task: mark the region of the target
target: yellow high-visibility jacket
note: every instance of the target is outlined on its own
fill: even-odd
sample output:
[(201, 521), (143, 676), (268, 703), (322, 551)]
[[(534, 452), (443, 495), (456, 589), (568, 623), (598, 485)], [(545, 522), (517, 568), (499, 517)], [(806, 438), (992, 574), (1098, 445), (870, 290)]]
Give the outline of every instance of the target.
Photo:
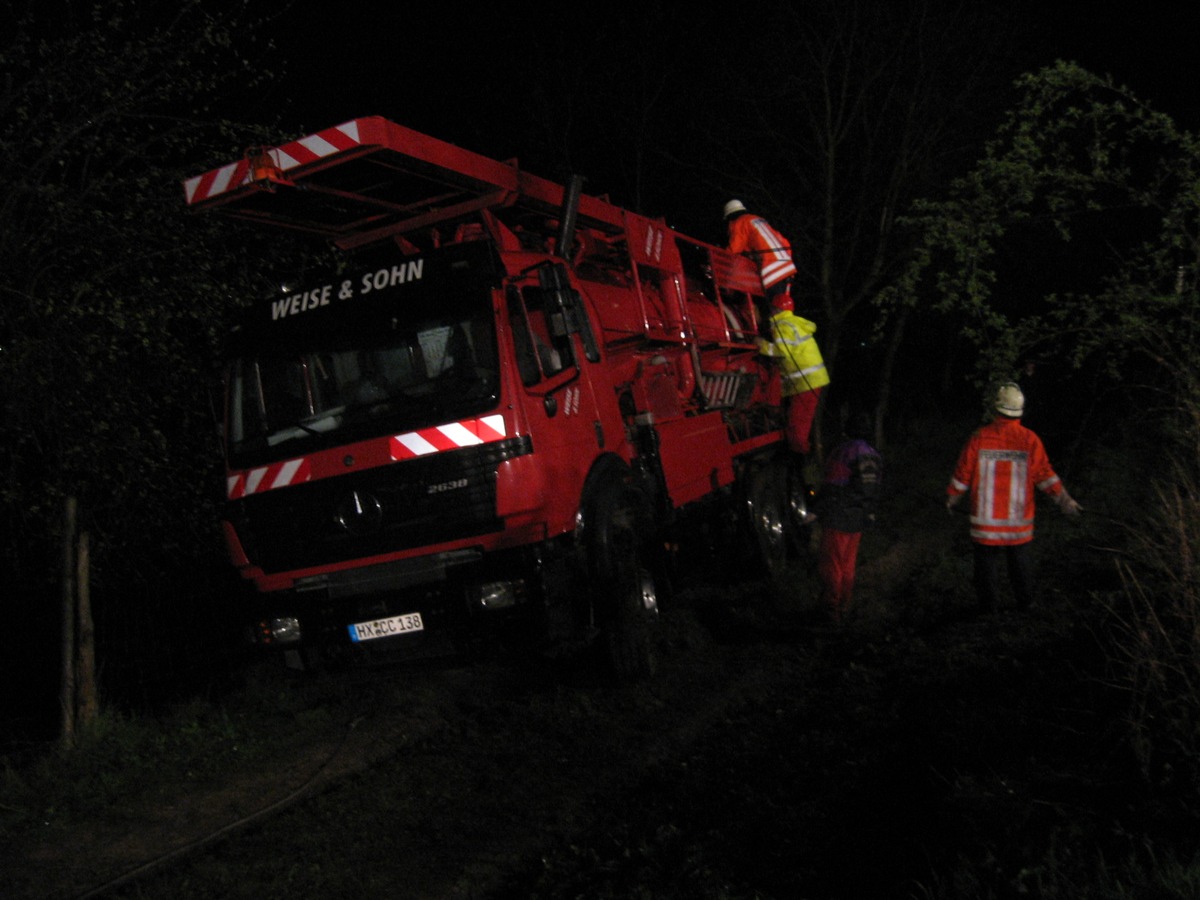
[(783, 381), (782, 392), (785, 397), (802, 393), (828, 385), (830, 378), (814, 336), (816, 329), (816, 324), (785, 309), (773, 314), (771, 318), (773, 341), (759, 340), (759, 353), (779, 360)]

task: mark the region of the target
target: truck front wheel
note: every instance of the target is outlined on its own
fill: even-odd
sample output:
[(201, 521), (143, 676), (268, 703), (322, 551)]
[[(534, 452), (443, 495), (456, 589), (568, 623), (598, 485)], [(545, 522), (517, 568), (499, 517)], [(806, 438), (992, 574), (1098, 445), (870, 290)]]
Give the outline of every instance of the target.
[(629, 683), (645, 680), (654, 676), (656, 668), (656, 656), (654, 648), (654, 633), (658, 608), (654, 579), (648, 570), (639, 565), (633, 574), (633, 578), (622, 583), (611, 596), (612, 620), (606, 623), (603, 632), (606, 661), (610, 672), (617, 681)]
[(605, 662), (610, 672), (618, 681), (633, 682), (651, 677), (655, 670), (654, 633), (658, 615), (658, 595), (639, 522), (643, 512), (640, 494), (635, 489), (614, 480), (599, 490), (590, 506), (589, 554), (596, 610)]

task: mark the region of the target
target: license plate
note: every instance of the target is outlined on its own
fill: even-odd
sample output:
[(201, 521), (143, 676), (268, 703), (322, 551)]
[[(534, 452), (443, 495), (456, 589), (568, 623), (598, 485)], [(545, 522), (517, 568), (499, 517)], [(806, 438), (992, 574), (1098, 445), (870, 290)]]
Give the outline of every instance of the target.
[(353, 642), (359, 642), (398, 635), (413, 632), (422, 631), (424, 627), (420, 613), (414, 612), (360, 623), (350, 624), (348, 628), (350, 637)]

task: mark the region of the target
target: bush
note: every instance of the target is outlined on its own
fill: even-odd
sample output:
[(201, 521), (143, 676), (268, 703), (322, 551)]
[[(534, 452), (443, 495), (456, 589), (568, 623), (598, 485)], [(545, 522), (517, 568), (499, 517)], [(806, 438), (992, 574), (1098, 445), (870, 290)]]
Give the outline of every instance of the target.
[(1108, 635), (1115, 680), (1129, 695), (1128, 719), (1129, 738), (1148, 788), (1186, 809), (1200, 801), (1200, 633), (1200, 482), (1195, 464), (1176, 461), (1169, 477), (1156, 485), (1146, 523), (1131, 529), (1129, 556), (1118, 563), (1124, 589), (1103, 599), (1109, 618)]

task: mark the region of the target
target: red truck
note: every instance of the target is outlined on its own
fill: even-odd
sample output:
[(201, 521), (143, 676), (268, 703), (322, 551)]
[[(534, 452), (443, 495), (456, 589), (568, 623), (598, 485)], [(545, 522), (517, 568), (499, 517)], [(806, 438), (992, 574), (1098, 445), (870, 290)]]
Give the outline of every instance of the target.
[(583, 192), (578, 177), (565, 187), (378, 117), (363, 117), (245, 157), (183, 183), (188, 207), (309, 234), (342, 250), (336, 269), (251, 306), (231, 337), (225, 368), (224, 446), (227, 477), (223, 527), (232, 561), (263, 601), (257, 639), (282, 650), (288, 665), (306, 667), (328, 655), (404, 649), (465, 638), (494, 623), (551, 646), (594, 644), (623, 680), (648, 676), (654, 667), (653, 628), (675, 550), (703, 532), (723, 552), (775, 570), (802, 533), (807, 490), (790, 472), (783, 435), (778, 373), (758, 352), (761, 282), (749, 261)]

